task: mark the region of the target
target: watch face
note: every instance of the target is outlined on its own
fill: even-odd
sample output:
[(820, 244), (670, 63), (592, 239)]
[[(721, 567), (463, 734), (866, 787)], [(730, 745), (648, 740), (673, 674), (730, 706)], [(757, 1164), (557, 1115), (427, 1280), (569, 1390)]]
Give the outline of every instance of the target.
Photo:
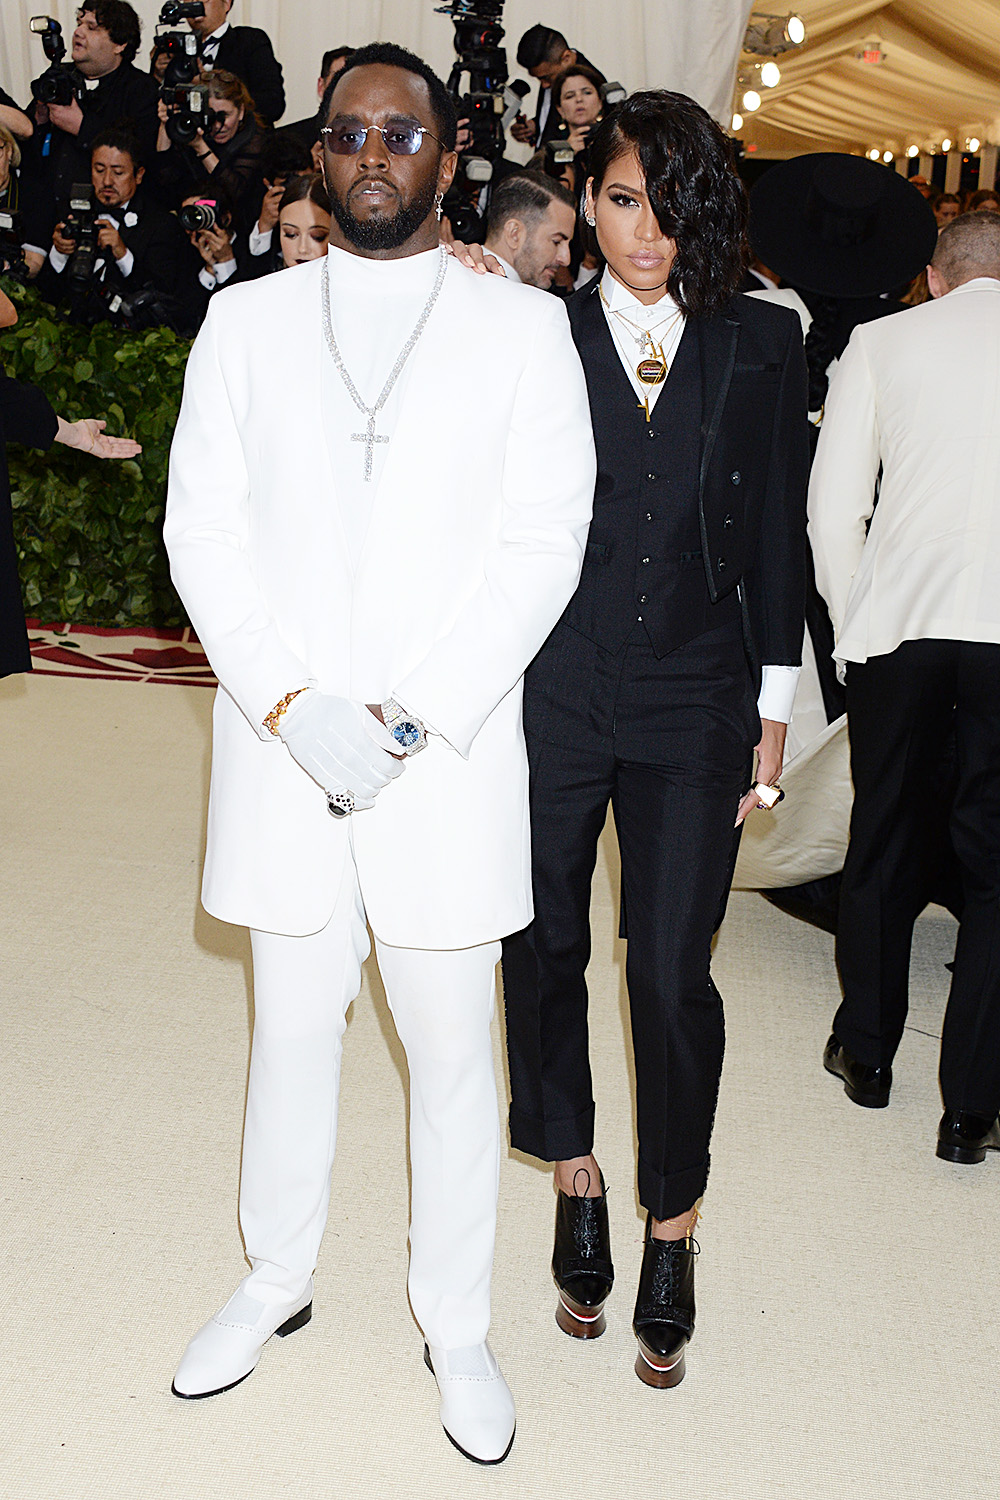
[(408, 749), (420, 740), (420, 732), (416, 725), (407, 720), (402, 720), (391, 731), (393, 737), (404, 750)]

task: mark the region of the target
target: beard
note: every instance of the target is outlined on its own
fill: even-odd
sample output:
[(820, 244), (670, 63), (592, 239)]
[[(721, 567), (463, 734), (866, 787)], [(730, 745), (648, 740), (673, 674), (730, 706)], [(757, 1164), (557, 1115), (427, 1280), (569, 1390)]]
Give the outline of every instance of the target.
[(436, 195), (436, 179), (432, 179), (406, 204), (401, 203), (394, 213), (379, 211), (362, 221), (353, 213), (348, 201), (340, 199), (327, 184), (333, 216), (346, 239), (359, 250), (378, 251), (398, 248), (413, 236), (424, 223), (433, 209)]

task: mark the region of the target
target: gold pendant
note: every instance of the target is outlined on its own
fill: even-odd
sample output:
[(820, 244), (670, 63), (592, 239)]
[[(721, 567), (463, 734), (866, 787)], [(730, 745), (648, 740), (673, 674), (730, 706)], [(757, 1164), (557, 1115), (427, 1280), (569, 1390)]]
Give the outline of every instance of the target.
[(637, 378), (644, 384), (652, 386), (658, 386), (665, 380), (667, 373), (667, 367), (665, 361), (660, 357), (648, 357), (641, 360), (636, 369)]

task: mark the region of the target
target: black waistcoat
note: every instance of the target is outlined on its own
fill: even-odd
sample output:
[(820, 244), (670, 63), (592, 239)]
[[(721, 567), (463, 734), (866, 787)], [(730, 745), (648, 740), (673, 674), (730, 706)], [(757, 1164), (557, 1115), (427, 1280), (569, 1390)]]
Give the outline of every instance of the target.
[(597, 295), (584, 295), (578, 310), (571, 302), (571, 322), (587, 380), (598, 461), (594, 511), (580, 584), (564, 616), (565, 623), (606, 649), (616, 651), (628, 640), (648, 638), (658, 658), (718, 624), (732, 620), (739, 627), (739, 606), (734, 594), (714, 605), (710, 598), (702, 551), (699, 514), (699, 475), (701, 459), (702, 383), (700, 344), (693, 321), (689, 319), (649, 423), (624, 369)]

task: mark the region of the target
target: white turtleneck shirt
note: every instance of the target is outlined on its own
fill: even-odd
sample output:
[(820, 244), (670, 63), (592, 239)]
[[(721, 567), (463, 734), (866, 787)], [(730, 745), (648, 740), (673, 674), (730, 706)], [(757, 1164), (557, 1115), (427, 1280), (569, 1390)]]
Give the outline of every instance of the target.
[[(344, 363), (365, 406), (373, 406), (422, 313), (434, 287), (440, 261), (439, 248), (395, 260), (374, 259), (332, 247), (328, 251), (332, 327)], [(326, 440), (334, 469), (344, 526), (355, 565), (358, 560), (368, 527), (373, 502), (411, 376), (418, 343), (376, 419), (375, 432), (390, 442), (374, 444), (372, 478), (365, 482), (365, 443), (353, 441), (353, 434), (367, 434), (368, 420), (354, 403), (326, 345), (325, 335), (321, 378)]]

